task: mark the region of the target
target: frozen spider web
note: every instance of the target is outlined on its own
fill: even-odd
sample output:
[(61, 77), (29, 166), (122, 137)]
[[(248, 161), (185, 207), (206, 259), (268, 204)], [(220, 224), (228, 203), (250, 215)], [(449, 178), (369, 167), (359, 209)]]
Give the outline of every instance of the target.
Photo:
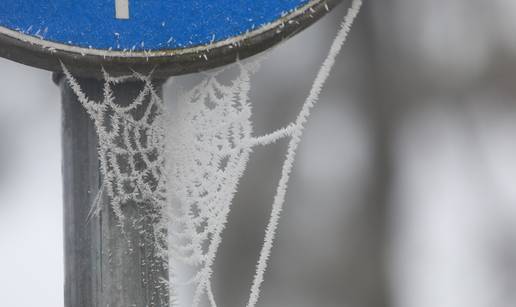
[[(83, 92), (79, 83), (67, 69), (62, 66), (68, 83), (94, 122), (99, 141), (99, 154), (103, 183), (98, 198), (105, 192), (109, 198), (112, 210), (118, 218), (122, 227), (138, 227), (142, 221), (128, 221), (124, 211), (125, 206), (137, 206), (148, 216), (143, 222), (153, 224), (152, 231), (149, 235), (156, 244), (159, 256), (168, 259), (170, 276), (168, 282), (173, 306), (199, 306), (205, 297), (211, 306), (217, 306), (211, 284), (213, 266), (233, 199), (254, 146), (266, 146), (284, 138), (289, 138), (288, 147), (265, 233), (264, 243), (259, 256), (247, 306), (252, 307), (257, 303), (285, 198), (289, 179), (298, 146), (311, 110), (315, 105), (361, 5), (362, 0), (354, 0), (320, 69), (304, 104), (295, 121), (283, 128), (262, 136), (253, 136), (249, 95), (251, 77), (258, 69), (258, 62), (234, 64), (238, 72), (230, 84), (224, 84), (218, 79), (224, 69), (207, 73), (198, 84), (181, 95), (172, 113), (166, 108), (160, 95), (154, 88), (150, 75), (143, 75), (136, 72), (128, 76), (114, 77), (104, 72), (104, 98), (99, 101), (90, 100)], [(122, 103), (115, 100), (113, 87), (121, 83), (135, 80), (142, 83), (142, 90), (133, 101)], [(97, 201), (92, 208), (91, 217), (98, 213), (101, 201)], [(186, 293), (189, 298), (179, 300), (176, 293)]]

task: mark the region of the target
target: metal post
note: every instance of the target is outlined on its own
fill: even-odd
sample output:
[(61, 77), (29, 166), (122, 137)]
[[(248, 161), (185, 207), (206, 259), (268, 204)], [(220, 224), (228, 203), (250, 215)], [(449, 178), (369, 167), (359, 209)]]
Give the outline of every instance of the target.
[[(62, 125), (64, 201), (65, 292), (65, 307), (160, 307), (169, 306), (168, 277), (168, 263), (156, 255), (152, 238), (141, 229), (121, 228), (118, 224), (117, 218), (109, 206), (107, 197), (102, 198), (102, 210), (99, 216), (87, 221), (88, 215), (101, 186), (101, 177), (97, 155), (97, 138), (93, 123), (66, 82), (65, 78), (55, 74), (54, 79), (61, 89), (62, 95)], [(94, 79), (78, 79), (84, 92), (93, 99), (101, 98), (103, 81)], [(131, 81), (121, 85), (119, 99), (128, 99), (139, 87)], [(144, 213), (135, 206), (126, 206), (123, 212), (130, 216), (145, 219)], [(159, 90), (162, 83), (158, 82), (155, 87)]]

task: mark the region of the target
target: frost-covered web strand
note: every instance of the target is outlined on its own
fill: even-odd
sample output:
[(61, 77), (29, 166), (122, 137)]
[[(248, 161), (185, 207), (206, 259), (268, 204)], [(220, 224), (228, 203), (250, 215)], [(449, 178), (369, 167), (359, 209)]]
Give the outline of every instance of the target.
[[(343, 21), (340, 29), (323, 64), (318, 73), (308, 97), (304, 104), (302, 109), (296, 120), (295, 124), (296, 128), (293, 132), (288, 147), (287, 155), (282, 170), (281, 176), (273, 204), (269, 222), (266, 229), (264, 244), (262, 248), (256, 268), (256, 272), (247, 306), (254, 307), (258, 300), (261, 286), (268, 263), (283, 205), (285, 200), (285, 196), (289, 179), (293, 166), (295, 156), (303, 131), (304, 124), (307, 120), (311, 110), (315, 105), (319, 97), (321, 91), (328, 77), (335, 62), (336, 57), (339, 53), (346, 39), (352, 24), (358, 13), (362, 4), (362, 0), (354, 0)], [(267, 138), (261, 141), (266, 142)]]
[[(192, 307), (199, 306), (202, 297), (207, 297), (209, 304), (214, 307), (216, 303), (211, 287), (212, 267), (220, 244), (232, 201), (239, 182), (244, 173), (252, 147), (246, 141), (252, 139), (251, 108), (248, 95), (250, 88), (250, 77), (258, 68), (257, 62), (243, 64), (239, 62), (230, 68), (226, 67), (215, 72), (204, 73), (204, 78), (194, 87), (179, 97), (176, 110), (171, 114), (168, 138), (167, 164), (170, 181), (168, 198), (170, 205), (168, 209), (169, 223), (169, 242), (171, 265), (171, 271), (190, 272), (190, 276), (182, 276), (181, 281), (176, 277), (170, 277), (170, 284), (177, 288), (190, 289), (189, 297), (183, 297)], [(223, 85), (218, 79), (227, 70), (237, 70), (237, 75), (229, 85)]]
[[(112, 209), (123, 224), (124, 216), (121, 206), (130, 202), (143, 203), (149, 203), (157, 208), (161, 207), (165, 204), (166, 178), (164, 170), (164, 146), (165, 134), (162, 124), (162, 117), (164, 110), (162, 100), (154, 88), (150, 77), (134, 72), (130, 75), (119, 77), (112, 77), (104, 70), (103, 99), (99, 101), (90, 100), (83, 91), (79, 83), (63, 64), (62, 68), (68, 83), (85, 109), (93, 120), (98, 137), (100, 166), (103, 177), (103, 187), (102, 192), (106, 191), (110, 199)], [(140, 81), (143, 86), (141, 90), (133, 100), (118, 102), (115, 98), (113, 87), (128, 81)], [(93, 212), (98, 213), (99, 208), (92, 208)], [(96, 206), (102, 202), (96, 202)]]
[[(85, 95), (79, 83), (63, 65), (63, 70), (70, 86), (94, 122), (99, 141), (99, 157), (103, 178), (101, 190), (87, 220), (100, 213), (102, 193), (106, 193), (110, 200), (110, 206), (123, 225), (142, 226), (153, 224), (146, 236), (154, 241), (160, 254), (169, 259), (169, 282), (171, 305), (177, 307), (182, 303), (195, 307), (199, 306), (205, 296), (210, 306), (217, 307), (211, 283), (213, 266), (237, 187), (244, 173), (253, 147), (268, 145), (286, 137), (291, 137), (278, 186), (250, 294), (248, 306), (253, 307), (257, 301), (285, 197), (289, 177), (305, 123), (316, 102), (362, 2), (355, 0), (315, 80), (309, 95), (295, 121), (283, 128), (261, 136), (252, 136), (251, 103), (249, 97), (251, 75), (257, 71), (259, 61), (244, 63), (240, 62), (213, 72), (206, 72), (198, 84), (178, 97), (176, 109), (169, 113), (152, 84), (151, 75), (143, 75), (136, 72), (126, 76), (114, 77), (104, 71), (103, 99), (95, 102)], [(118, 101), (114, 87), (125, 82), (138, 82), (143, 86), (132, 101)], [(144, 219), (124, 221), (126, 205), (136, 206)], [(221, 81), (226, 71), (236, 70), (237, 74), (228, 85)], [(175, 297), (178, 292), (187, 293), (185, 297)]]
[[(164, 213), (167, 203), (167, 190), (168, 180), (165, 170), (165, 132), (163, 122), (164, 108), (162, 99), (152, 83), (151, 75), (145, 75), (135, 72), (127, 76), (113, 77), (104, 70), (102, 83), (103, 97), (95, 101), (85, 94), (79, 81), (73, 77), (67, 67), (61, 65), (67, 82), (79, 101), (93, 121), (98, 140), (98, 153), (102, 182), (100, 190), (85, 221), (87, 223), (101, 212), (105, 193), (109, 201), (109, 207), (114, 213), (123, 232), (126, 230), (137, 231), (138, 239), (133, 242), (127, 237), (129, 247), (127, 253), (131, 252), (133, 244), (152, 244), (153, 248), (146, 250), (140, 264), (149, 272), (160, 272), (165, 269), (168, 258), (167, 230), (168, 222)], [(172, 302), (176, 300), (174, 292), (167, 282), (158, 282), (152, 290), (151, 300), (169, 295)], [(124, 92), (118, 98), (116, 89), (119, 85), (123, 90), (132, 87), (139, 92), (132, 98), (126, 98), (131, 94)]]

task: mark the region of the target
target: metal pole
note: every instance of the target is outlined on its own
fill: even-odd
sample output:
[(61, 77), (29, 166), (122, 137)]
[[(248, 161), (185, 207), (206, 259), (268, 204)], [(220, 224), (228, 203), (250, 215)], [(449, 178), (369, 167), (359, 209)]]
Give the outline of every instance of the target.
[[(169, 306), (168, 275), (168, 263), (156, 255), (152, 238), (140, 229), (120, 228), (117, 219), (109, 205), (107, 197), (102, 198), (102, 210), (98, 217), (93, 218), (87, 223), (88, 215), (101, 186), (102, 182), (97, 155), (97, 138), (93, 123), (62, 76), (55, 74), (54, 79), (61, 89), (62, 97), (62, 128), (64, 199), (65, 294), (65, 307), (162, 307)], [(103, 81), (94, 79), (78, 79), (84, 92), (93, 99), (101, 98)], [(130, 82), (122, 84), (117, 99), (126, 100), (138, 89), (137, 84)], [(144, 212), (128, 205), (123, 212), (132, 217), (145, 219)], [(160, 91), (162, 82), (156, 82), (156, 88)]]

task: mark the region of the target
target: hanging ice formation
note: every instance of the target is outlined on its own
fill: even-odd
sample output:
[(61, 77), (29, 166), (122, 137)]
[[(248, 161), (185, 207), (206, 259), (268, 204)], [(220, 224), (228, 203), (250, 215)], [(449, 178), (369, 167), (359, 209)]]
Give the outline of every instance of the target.
[[(144, 204), (149, 207), (149, 214), (154, 214), (154, 237), (162, 256), (170, 259), (170, 292), (175, 294), (179, 288), (188, 287), (192, 289), (189, 303), (195, 307), (199, 305), (203, 296), (207, 297), (211, 306), (217, 306), (211, 287), (212, 268), (230, 209), (240, 179), (243, 175), (253, 147), (271, 144), (282, 138), (289, 138), (288, 148), (273, 204), (247, 305), (253, 307), (257, 302), (285, 198), (287, 187), (297, 148), (302, 136), (304, 127), (335, 62), (355, 18), (362, 4), (362, 0), (354, 0), (343, 21), (328, 54), (319, 71), (309, 94), (296, 120), (284, 128), (262, 136), (254, 136), (252, 130), (250, 101), (248, 96), (251, 76), (258, 68), (256, 63), (236, 63), (239, 73), (230, 85), (223, 85), (218, 80), (219, 71), (207, 73), (197, 85), (182, 96), (173, 114), (168, 114), (161, 98), (154, 88), (150, 77), (135, 73), (121, 77), (113, 77), (104, 71), (104, 98), (100, 101), (91, 101), (83, 92), (80, 85), (64, 66), (63, 68), (68, 82), (82, 104), (94, 121), (99, 141), (99, 157), (103, 179), (103, 192), (109, 196), (111, 207), (124, 226), (125, 219), (123, 206), (132, 203)], [(141, 92), (132, 102), (123, 105), (115, 102), (113, 88), (116, 84), (136, 79), (144, 83)], [(187, 279), (179, 280), (176, 269), (191, 273)], [(179, 301), (172, 299), (172, 303), (178, 307)], [(94, 211), (99, 209), (97, 204)]]

